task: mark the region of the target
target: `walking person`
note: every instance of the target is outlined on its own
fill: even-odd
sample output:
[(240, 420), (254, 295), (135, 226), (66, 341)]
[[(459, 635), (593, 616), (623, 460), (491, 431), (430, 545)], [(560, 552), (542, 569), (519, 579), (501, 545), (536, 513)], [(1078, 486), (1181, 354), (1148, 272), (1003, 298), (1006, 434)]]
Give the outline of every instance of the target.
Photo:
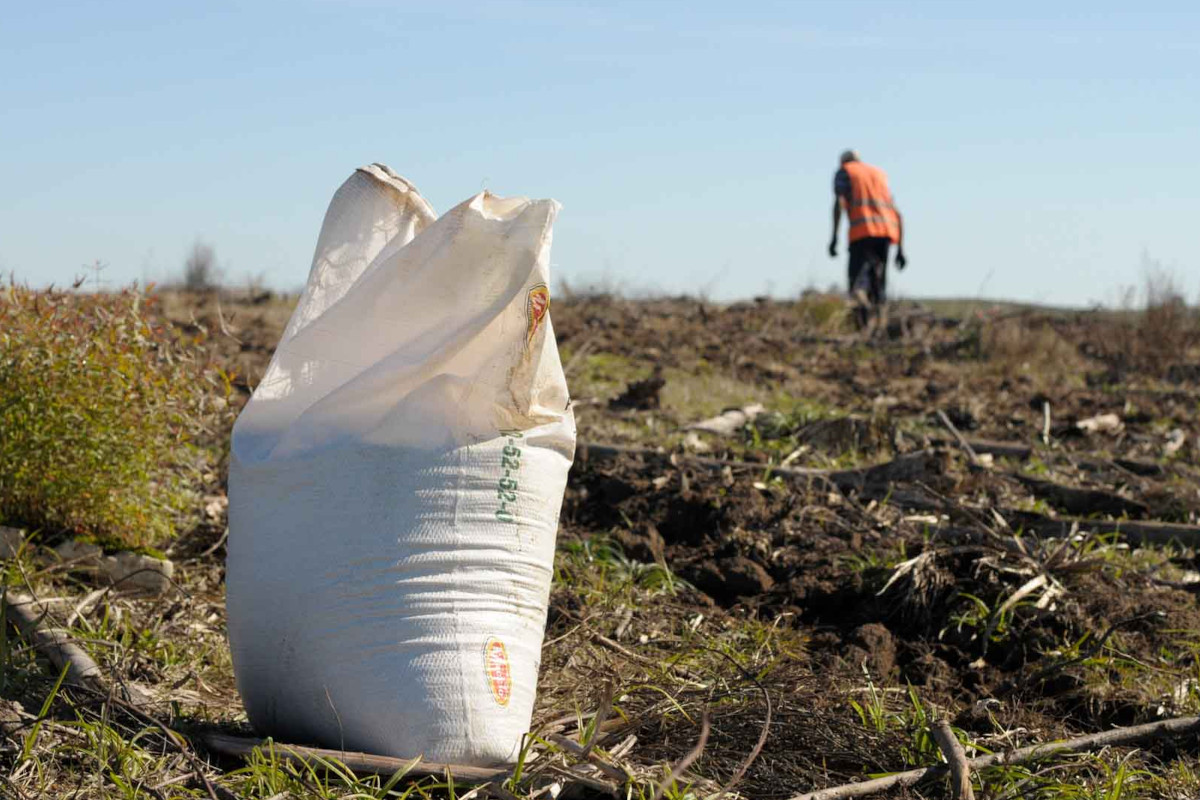
[(830, 257), (836, 257), (839, 230), (843, 209), (849, 222), (848, 238), (849, 244), (848, 280), (850, 295), (855, 303), (855, 318), (860, 328), (871, 332), (885, 325), (886, 283), (887, 262), (890, 245), (896, 243), (895, 266), (902, 271), (907, 266), (903, 248), (903, 227), (901, 215), (895, 204), (884, 172), (877, 167), (862, 162), (855, 150), (845, 150), (840, 157), (841, 164), (834, 178), (833, 232), (829, 246)]

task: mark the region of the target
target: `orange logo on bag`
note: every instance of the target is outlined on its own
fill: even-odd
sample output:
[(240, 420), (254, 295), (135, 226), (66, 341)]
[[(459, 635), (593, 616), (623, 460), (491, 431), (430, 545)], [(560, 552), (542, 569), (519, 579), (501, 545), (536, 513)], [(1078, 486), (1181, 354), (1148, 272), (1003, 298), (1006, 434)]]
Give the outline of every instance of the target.
[(527, 346), (532, 342), (533, 338), (548, 312), (550, 301), (550, 293), (548, 287), (544, 284), (537, 284), (530, 289), (527, 298)]
[(511, 671), (506, 648), (503, 642), (495, 638), (491, 638), (485, 643), (484, 654), (485, 672), (493, 697), (500, 706), (507, 706), (511, 697), (512, 687)]

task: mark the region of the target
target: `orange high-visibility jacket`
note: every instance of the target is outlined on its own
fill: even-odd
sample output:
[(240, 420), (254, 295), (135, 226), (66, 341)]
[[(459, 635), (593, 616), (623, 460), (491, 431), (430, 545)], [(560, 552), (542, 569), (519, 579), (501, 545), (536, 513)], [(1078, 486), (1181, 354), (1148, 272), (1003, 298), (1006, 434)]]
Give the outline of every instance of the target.
[(849, 242), (870, 237), (888, 238), (893, 242), (898, 242), (900, 224), (885, 173), (879, 168), (857, 161), (850, 161), (841, 165), (850, 178), (850, 194), (845, 200), (849, 224)]

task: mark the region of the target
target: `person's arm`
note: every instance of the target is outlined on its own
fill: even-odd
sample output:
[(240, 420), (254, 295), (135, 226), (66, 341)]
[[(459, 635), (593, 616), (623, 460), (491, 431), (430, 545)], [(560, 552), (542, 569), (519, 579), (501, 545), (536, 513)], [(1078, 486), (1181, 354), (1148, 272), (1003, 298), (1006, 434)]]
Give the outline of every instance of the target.
[(897, 207), (895, 210), (898, 226), (898, 231), (897, 250), (895, 260), (897, 268), (903, 270), (907, 262), (903, 247), (903, 221), (902, 216)]
[(832, 234), (828, 250), (831, 257), (837, 257), (837, 243), (839, 231), (841, 215), (841, 198), (835, 195), (832, 212)]
[(834, 201), (832, 212), (833, 229), (829, 247), (829, 255), (834, 258), (837, 254), (837, 243), (843, 202), (848, 201), (851, 189), (850, 178), (844, 168), (839, 168), (835, 174), (833, 183)]

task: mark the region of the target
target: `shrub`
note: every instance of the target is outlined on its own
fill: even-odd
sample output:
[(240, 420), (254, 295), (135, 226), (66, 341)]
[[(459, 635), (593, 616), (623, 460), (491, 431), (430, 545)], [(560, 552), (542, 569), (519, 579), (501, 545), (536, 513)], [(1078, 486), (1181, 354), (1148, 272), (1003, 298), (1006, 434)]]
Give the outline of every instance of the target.
[(1059, 373), (1068, 365), (1075, 364), (1078, 360), (1077, 348), (1060, 334), (1049, 320), (1024, 315), (1020, 317), (984, 321), (980, 330), (979, 350), (982, 357), (1009, 374), (1034, 371), (1038, 372)]
[(216, 260), (215, 251), (211, 245), (198, 241), (193, 244), (191, 251), (185, 260), (184, 269), (184, 288), (193, 291), (210, 291), (216, 288), (220, 280), (221, 273)]
[(211, 455), (193, 444), (194, 436), (226, 413), (220, 373), (201, 363), (200, 350), (174, 337), (154, 316), (155, 297), (136, 290), (90, 295), (53, 290), (39, 291), (13, 285), (0, 290), (0, 517), (38, 529), (51, 537), (67, 532), (91, 536), (107, 546), (139, 546), (168, 539), (192, 496)]
[(1142, 373), (1162, 378), (1181, 363), (1194, 363), (1192, 350), (1200, 346), (1200, 309), (1189, 307), (1180, 287), (1172, 274), (1152, 264), (1145, 268), (1141, 295), (1143, 310), (1134, 310), (1139, 292), (1131, 288), (1125, 291), (1122, 303), (1124, 311), (1103, 326), (1088, 347), (1088, 352), (1108, 364), (1115, 378), (1127, 373)]
[(851, 316), (849, 305), (844, 294), (834, 291), (822, 293), (807, 289), (801, 296), (796, 305), (801, 324), (807, 328), (823, 333), (827, 333), (850, 329)]

